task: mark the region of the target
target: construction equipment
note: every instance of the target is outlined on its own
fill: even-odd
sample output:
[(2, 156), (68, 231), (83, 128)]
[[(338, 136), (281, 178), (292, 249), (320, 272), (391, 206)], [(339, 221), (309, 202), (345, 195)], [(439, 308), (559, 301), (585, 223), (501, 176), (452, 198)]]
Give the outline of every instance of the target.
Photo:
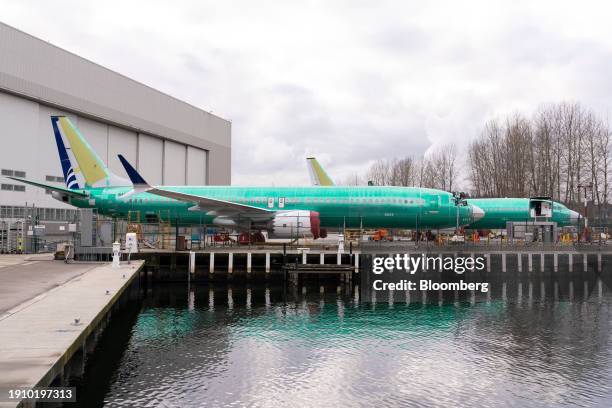
[(351, 229), (345, 228), (344, 231), (345, 242), (351, 242), (358, 243), (362, 237), (363, 233), (364, 232), (360, 229)]
[(375, 241), (393, 241), (393, 237), (388, 234), (388, 230), (386, 229), (380, 229), (375, 231), (375, 232), (372, 236), (372, 240)]

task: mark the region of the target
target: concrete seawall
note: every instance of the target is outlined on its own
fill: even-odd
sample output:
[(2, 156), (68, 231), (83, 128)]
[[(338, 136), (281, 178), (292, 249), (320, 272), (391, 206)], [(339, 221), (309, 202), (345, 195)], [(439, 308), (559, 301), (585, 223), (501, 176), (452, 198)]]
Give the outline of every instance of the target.
[[(0, 391), (6, 396), (6, 390), (17, 388), (44, 387), (53, 384), (61, 385), (66, 376), (65, 369), (73, 357), (80, 353), (83, 361), (91, 340), (110, 317), (111, 310), (138, 275), (144, 263), (143, 261), (135, 261), (130, 265), (122, 264), (120, 269), (113, 269), (110, 264), (102, 264), (44, 293), (17, 306), (0, 316)], [(30, 402), (0, 402), (0, 407), (35, 406)]]

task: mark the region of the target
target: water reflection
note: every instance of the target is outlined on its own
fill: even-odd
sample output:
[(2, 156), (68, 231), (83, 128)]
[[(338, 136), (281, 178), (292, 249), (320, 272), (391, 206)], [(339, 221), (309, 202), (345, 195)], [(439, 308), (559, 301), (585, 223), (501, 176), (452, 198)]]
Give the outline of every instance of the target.
[(104, 391), (79, 404), (83, 406), (283, 406), (502, 406), (612, 406), (611, 295), (607, 285), (595, 276), (582, 275), (569, 279), (526, 277), (514, 280), (492, 280), (489, 293), (448, 291), (397, 292), (383, 303), (362, 303), (358, 286), (312, 283), (302, 287), (225, 285), (211, 286), (152, 286), (138, 309), (118, 325), (112, 321), (88, 365), (80, 387), (84, 390), (97, 386)]

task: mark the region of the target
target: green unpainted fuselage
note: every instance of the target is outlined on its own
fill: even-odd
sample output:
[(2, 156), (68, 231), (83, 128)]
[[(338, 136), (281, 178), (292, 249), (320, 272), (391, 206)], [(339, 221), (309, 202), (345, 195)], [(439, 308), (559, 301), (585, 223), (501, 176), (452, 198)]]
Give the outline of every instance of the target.
[[(469, 199), (465, 202), (476, 206), (484, 211), (484, 215), (468, 226), (471, 229), (501, 229), (506, 228), (508, 221), (517, 222), (533, 221), (530, 215), (529, 207), (530, 199), (526, 198), (482, 198), (480, 199)], [(560, 226), (574, 225), (578, 223), (579, 214), (569, 209), (562, 204), (553, 201), (553, 211), (551, 221), (556, 222)], [(319, 185), (326, 186), (332, 186), (334, 183), (317, 160), (313, 157), (307, 159), (307, 164), (311, 175)]]
[[(457, 217), (457, 207), (454, 203), (451, 194), (440, 190), (421, 188), (399, 187), (248, 187), (214, 186), (206, 187), (178, 186), (174, 187), (164, 186), (165, 189), (277, 211), (307, 210), (319, 212), (321, 227), (374, 228), (409, 228), (432, 229), (455, 227)], [(119, 199), (121, 195), (130, 191), (132, 187), (88, 188), (89, 199), (70, 198), (69, 203), (81, 208), (96, 208), (99, 213), (110, 216), (126, 217), (130, 210), (132, 218), (138, 214), (141, 222), (154, 222), (158, 216), (163, 220), (187, 224), (212, 224), (216, 215), (207, 215), (206, 211), (189, 211), (196, 204), (171, 199), (147, 193), (134, 194), (125, 199)], [(474, 221), (472, 207), (468, 206), (459, 206), (459, 225), (467, 225)]]
[[(477, 206), (483, 210), (485, 215), (480, 219), (473, 222), (468, 228), (473, 229), (501, 229), (506, 227), (506, 222), (529, 222), (534, 220), (530, 214), (530, 199), (526, 198), (482, 198), (478, 199), (467, 199), (468, 204)], [(558, 202), (553, 202), (553, 207), (552, 216), (550, 221), (555, 222), (560, 226), (566, 226), (576, 224), (579, 215)]]

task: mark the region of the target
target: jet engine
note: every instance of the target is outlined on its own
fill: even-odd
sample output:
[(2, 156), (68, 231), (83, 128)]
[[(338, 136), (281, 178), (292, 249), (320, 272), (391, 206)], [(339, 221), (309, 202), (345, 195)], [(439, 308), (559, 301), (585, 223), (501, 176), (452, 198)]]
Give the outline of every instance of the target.
[(68, 195), (67, 194), (63, 194), (59, 192), (55, 191), (54, 190), (51, 194), (53, 198), (61, 202), (68, 203), (70, 203), (70, 200)]
[(296, 210), (294, 211), (278, 212), (270, 222), (268, 228), (270, 238), (289, 238), (298, 237), (305, 234), (312, 235), (314, 239), (321, 237), (321, 233), (319, 213), (315, 211)]

